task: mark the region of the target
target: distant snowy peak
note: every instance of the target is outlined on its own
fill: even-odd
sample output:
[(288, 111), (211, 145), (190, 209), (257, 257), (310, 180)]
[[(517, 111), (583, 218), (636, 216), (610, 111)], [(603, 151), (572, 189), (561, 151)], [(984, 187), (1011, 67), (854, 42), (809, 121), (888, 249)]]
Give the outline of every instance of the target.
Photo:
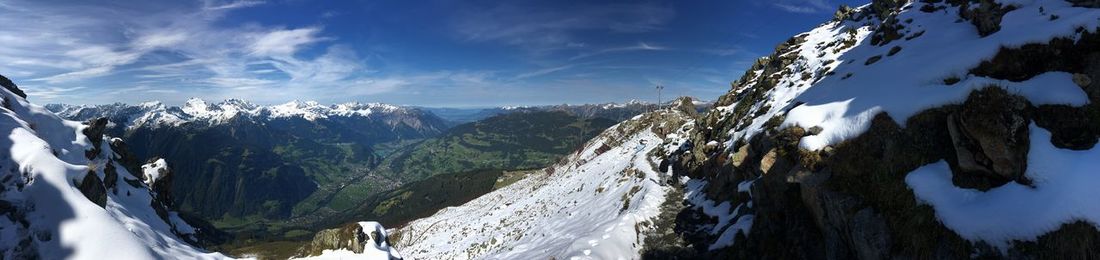
[(50, 110), (66, 118), (77, 120), (85, 120), (97, 117), (109, 117), (113, 123), (124, 123), (128, 127), (148, 126), (152, 127), (167, 126), (178, 126), (185, 123), (198, 122), (211, 125), (224, 123), (236, 118), (264, 119), (268, 120), (277, 119), (300, 118), (311, 121), (336, 117), (364, 117), (411, 116), (425, 115), (429, 113), (419, 109), (379, 103), (363, 103), (353, 102), (331, 105), (323, 105), (315, 101), (302, 101), (296, 100), (282, 104), (269, 106), (258, 105), (241, 99), (230, 99), (215, 103), (192, 97), (181, 106), (167, 106), (158, 101), (143, 102), (137, 105), (130, 105), (119, 103), (93, 106), (85, 105), (51, 104), (45, 107)]

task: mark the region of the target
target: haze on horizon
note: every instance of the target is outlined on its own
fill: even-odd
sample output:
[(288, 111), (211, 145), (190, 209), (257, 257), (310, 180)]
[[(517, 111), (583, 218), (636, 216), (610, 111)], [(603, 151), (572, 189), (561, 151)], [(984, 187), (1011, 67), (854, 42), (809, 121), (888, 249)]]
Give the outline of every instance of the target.
[(293, 0), (259, 1), (38, 1), (0, 0), (0, 72), (18, 83), (36, 103), (99, 104), (121, 102), (134, 104), (155, 99), (175, 106), (194, 96), (212, 102), (235, 97), (265, 105), (297, 100), (314, 100), (324, 103), (373, 102), (434, 107), (469, 107), (624, 102), (630, 100), (656, 101), (653, 85), (665, 85), (665, 97), (686, 95), (710, 100), (728, 91), (729, 84), (757, 58), (771, 52), (776, 44), (829, 18), (839, 4), (859, 5), (863, 2), (819, 0), (682, 1), (465, 1), (435, 0), (413, 3), (406, 1), (361, 1), (317, 2)]

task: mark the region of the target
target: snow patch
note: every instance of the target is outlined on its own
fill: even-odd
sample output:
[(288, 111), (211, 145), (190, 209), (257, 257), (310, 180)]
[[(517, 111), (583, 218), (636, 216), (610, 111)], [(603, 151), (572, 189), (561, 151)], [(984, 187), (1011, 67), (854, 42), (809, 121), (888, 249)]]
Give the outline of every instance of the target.
[(984, 192), (956, 187), (952, 182), (952, 173), (947, 163), (942, 161), (921, 167), (908, 174), (905, 181), (920, 201), (929, 204), (935, 209), (936, 215), (944, 225), (966, 239), (973, 241), (984, 241), (1005, 251), (1013, 240), (1033, 241), (1042, 235), (1056, 230), (1063, 225), (1077, 221), (1085, 221), (1095, 226), (1100, 222), (1100, 204), (1096, 203), (1096, 198), (1100, 198), (1100, 175), (1096, 174), (1100, 166), (1100, 148), (1082, 151), (1060, 149), (1050, 144), (1051, 132), (1032, 124), (1030, 128), (1031, 149), (1028, 155), (1028, 168), (1025, 175), (1033, 181), (1034, 188), (1011, 182)]

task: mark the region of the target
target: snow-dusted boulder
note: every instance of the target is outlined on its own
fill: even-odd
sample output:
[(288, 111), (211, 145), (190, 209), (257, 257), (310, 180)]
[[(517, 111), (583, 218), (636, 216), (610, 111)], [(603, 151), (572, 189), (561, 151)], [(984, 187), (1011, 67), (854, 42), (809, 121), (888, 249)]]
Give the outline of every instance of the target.
[(170, 173), (167, 164), (165, 160), (161, 158), (154, 161), (154, 162), (142, 165), (143, 176), (143, 180), (146, 185), (152, 187), (159, 180), (163, 178), (168, 177)]
[(401, 255), (391, 244), (387, 231), (380, 223), (371, 221), (365, 221), (354, 223), (349, 223), (339, 228), (322, 230), (316, 234), (312, 242), (299, 250), (299, 256), (306, 257), (302, 259), (346, 259), (350, 258), (363, 259), (380, 259), (384, 260), (397, 259), (402, 259)]

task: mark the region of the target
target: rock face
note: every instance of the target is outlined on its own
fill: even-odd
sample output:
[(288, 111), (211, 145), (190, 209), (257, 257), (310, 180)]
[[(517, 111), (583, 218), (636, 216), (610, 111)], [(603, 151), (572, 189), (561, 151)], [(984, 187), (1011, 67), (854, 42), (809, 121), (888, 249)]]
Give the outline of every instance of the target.
[(0, 85), (9, 91), (10, 91), (20, 97), (25, 98), (27, 97), (25, 93), (14, 84), (11, 80), (6, 77), (2, 75), (0, 75)]
[(1014, 181), (1022, 183), (1026, 182), (1023, 175), (1027, 167), (1027, 155), (1030, 145), (1028, 125), (1030, 121), (1025, 112), (1029, 105), (1023, 97), (1011, 95), (1000, 88), (992, 87), (971, 93), (968, 99), (957, 112), (948, 118), (948, 128), (952, 138), (960, 170), (984, 174), (1001, 182)]
[(85, 152), (85, 158), (92, 159), (98, 156), (101, 151), (100, 145), (104, 136), (108, 122), (107, 118), (102, 117), (89, 120), (84, 124), (89, 126), (81, 131), (89, 140), (93, 144), (93, 148)]
[(104, 184), (94, 171), (89, 171), (82, 180), (79, 185), (78, 188), (88, 199), (101, 207), (105, 207), (107, 200), (107, 193)]

